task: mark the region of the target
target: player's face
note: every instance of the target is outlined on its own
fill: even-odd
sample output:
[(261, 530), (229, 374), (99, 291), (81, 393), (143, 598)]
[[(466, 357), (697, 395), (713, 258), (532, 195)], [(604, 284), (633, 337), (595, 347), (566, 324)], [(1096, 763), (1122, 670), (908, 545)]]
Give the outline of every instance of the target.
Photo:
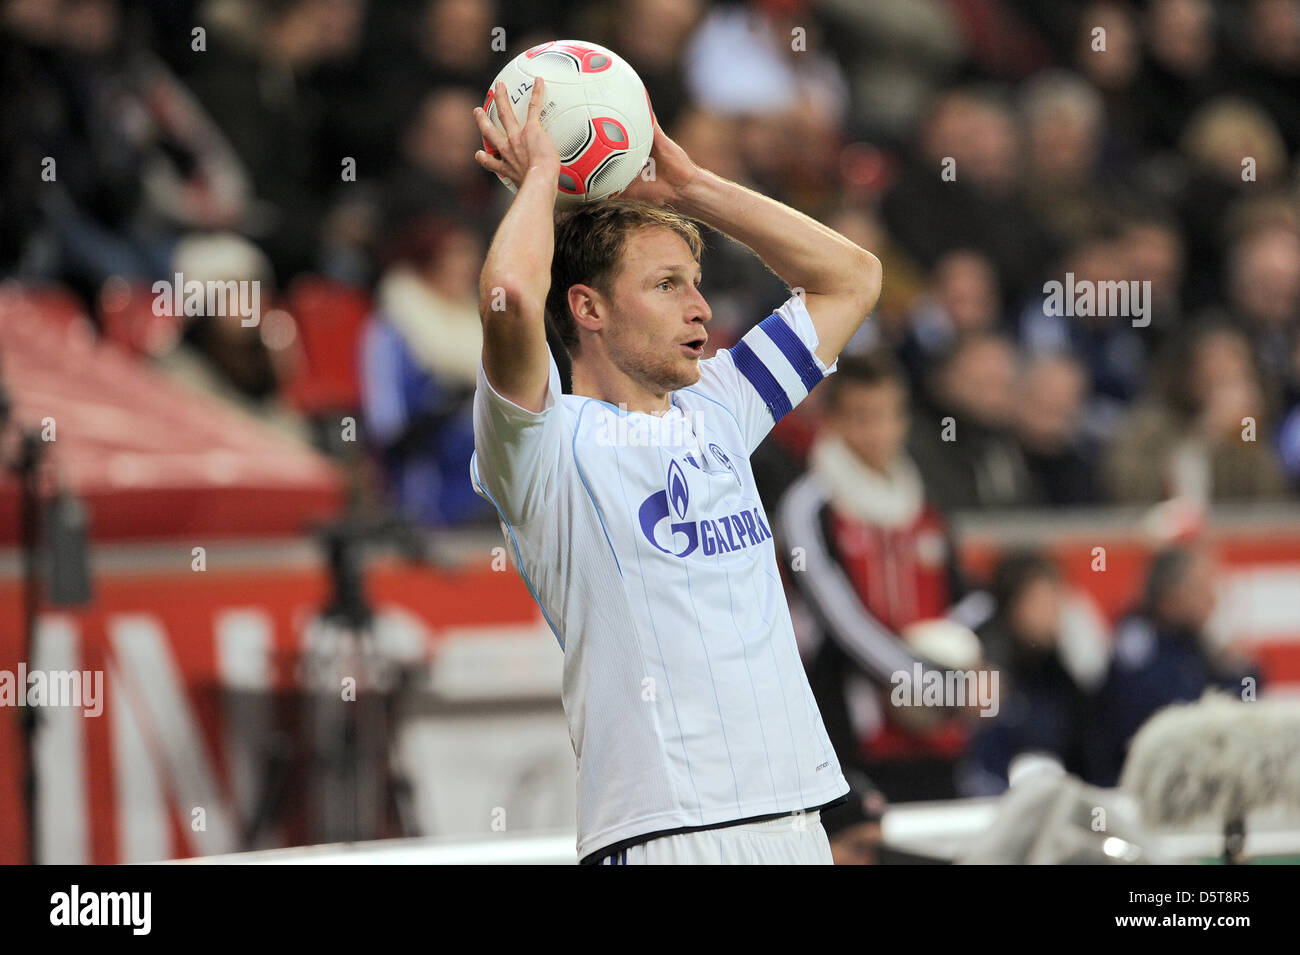
[(654, 394), (666, 393), (693, 384), (700, 378), (699, 364), (707, 338), (705, 327), (712, 313), (698, 287), (702, 272), (687, 243), (671, 229), (656, 226), (638, 229), (627, 237), (620, 272), (612, 283), (611, 299), (615, 312), (606, 329), (609, 355), (622, 372)]

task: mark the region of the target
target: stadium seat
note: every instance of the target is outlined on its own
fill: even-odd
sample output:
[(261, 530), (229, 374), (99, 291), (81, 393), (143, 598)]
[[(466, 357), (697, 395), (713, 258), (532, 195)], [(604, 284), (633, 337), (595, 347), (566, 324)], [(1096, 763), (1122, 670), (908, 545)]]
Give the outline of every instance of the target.
[(142, 283), (130, 283), (116, 279), (104, 284), (97, 303), (100, 328), (105, 338), (121, 345), (134, 354), (145, 356), (157, 356), (167, 353), (175, 344), (183, 331), (184, 317), (155, 314), (154, 307), (155, 296), (150, 285)]
[(31, 285), (7, 282), (0, 289), (0, 321), (19, 321), (39, 318), (42, 324), (53, 330), (66, 332), (81, 324), (87, 333), (94, 333), (84, 304), (77, 295), (58, 285)]
[(288, 290), (287, 308), (297, 323), (304, 358), (302, 366), (288, 386), (288, 397), (293, 406), (308, 416), (314, 416), (334, 411), (355, 409), (360, 406), (361, 385), (357, 358), (361, 333), (370, 311), (369, 298), (362, 290), (319, 277), (310, 277), (296, 280)]

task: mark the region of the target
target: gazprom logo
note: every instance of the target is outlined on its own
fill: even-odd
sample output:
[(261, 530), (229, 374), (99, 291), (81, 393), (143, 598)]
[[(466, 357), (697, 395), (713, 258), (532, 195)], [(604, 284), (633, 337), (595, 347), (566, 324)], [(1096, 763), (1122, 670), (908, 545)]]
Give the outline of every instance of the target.
[(676, 460), (672, 460), (667, 473), (667, 493), (678, 518), (684, 519), (689, 501), (689, 487), (681, 468)]
[[(727, 515), (693, 521), (686, 519), (690, 501), (690, 488), (685, 474), (677, 461), (672, 460), (666, 474), (666, 489), (653, 494), (644, 500), (638, 511), (639, 522), (646, 539), (658, 550), (682, 559), (699, 549), (707, 556), (739, 550), (772, 538), (759, 507)], [(661, 526), (668, 521), (666, 532)], [(735, 469), (727, 460), (727, 467)]]

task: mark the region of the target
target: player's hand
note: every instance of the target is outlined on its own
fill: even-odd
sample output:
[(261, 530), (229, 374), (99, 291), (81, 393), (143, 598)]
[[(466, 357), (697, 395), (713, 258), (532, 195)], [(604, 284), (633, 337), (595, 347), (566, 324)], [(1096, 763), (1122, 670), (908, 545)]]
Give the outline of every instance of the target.
[(541, 126), (538, 118), (545, 99), (544, 81), (540, 76), (535, 79), (524, 125), (520, 125), (516, 117), (504, 83), (498, 82), (495, 88), (495, 98), (504, 132), (491, 121), (482, 107), (475, 107), (474, 116), (483, 137), (497, 155), (493, 155), (487, 150), (476, 150), (475, 158), (483, 168), (509, 179), (519, 188), (530, 169), (537, 168), (549, 176), (558, 175), (561, 164), (555, 145)]
[(654, 136), (650, 157), (652, 161), (621, 193), (619, 197), (639, 200), (658, 205), (679, 203), (685, 195), (685, 190), (701, 171), (680, 146), (666, 135), (654, 117)]

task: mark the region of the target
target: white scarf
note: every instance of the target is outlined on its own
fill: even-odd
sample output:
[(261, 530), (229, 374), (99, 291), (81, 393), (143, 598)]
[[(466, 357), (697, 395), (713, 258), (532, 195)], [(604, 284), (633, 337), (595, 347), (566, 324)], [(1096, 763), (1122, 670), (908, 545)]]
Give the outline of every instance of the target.
[(482, 345), (482, 329), (476, 301), (457, 302), (444, 297), (408, 269), (398, 267), (387, 272), (378, 285), (376, 295), (381, 312), (401, 337), (424, 369), (451, 384), (474, 386)]
[(904, 526), (915, 520), (924, 503), (924, 489), (918, 469), (906, 454), (900, 453), (886, 475), (868, 468), (838, 436), (825, 432), (814, 444), (809, 457), (810, 466), (835, 508), (848, 515), (885, 528)]

